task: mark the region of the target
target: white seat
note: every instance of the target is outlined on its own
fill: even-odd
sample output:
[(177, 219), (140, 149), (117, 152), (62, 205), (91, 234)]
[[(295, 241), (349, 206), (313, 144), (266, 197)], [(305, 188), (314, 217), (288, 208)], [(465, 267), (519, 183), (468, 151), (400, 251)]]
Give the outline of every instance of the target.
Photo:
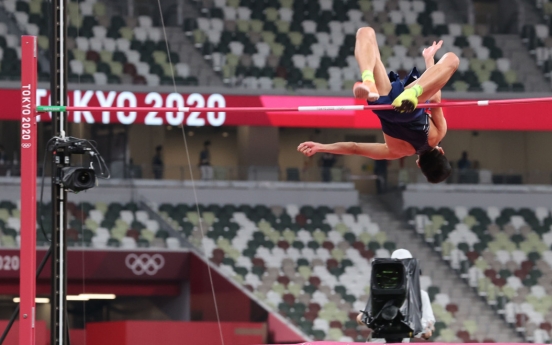
[(485, 47), (480, 47), (476, 49), (475, 50), (475, 51), (477, 58), (481, 60), (485, 60), (489, 59), (490, 53), (489, 49)]
[(512, 259), (512, 260), (519, 264), (523, 263), (522, 262), (527, 260), (527, 256), (526, 253), (520, 250), (515, 250), (511, 253)]
[(210, 27), (212, 30), (216, 30), (222, 32), (224, 29), (224, 22), (222, 19), (218, 18), (211, 18), (210, 21)]
[(264, 68), (266, 65), (266, 55), (263, 55), (258, 53), (253, 55), (252, 56), (252, 61), (254, 66), (260, 68)]
[(126, 210), (121, 210), (120, 213), (120, 218), (125, 222), (130, 225), (134, 220), (134, 215), (132, 211)]
[(401, 64), (403, 69), (407, 71), (408, 71), (412, 70), (415, 66), (415, 59), (411, 57), (407, 56), (405, 56), (401, 58)]
[(316, 44), (311, 45), (311, 50), (313, 55), (320, 57), (325, 55), (325, 46), (322, 45), (318, 43), (314, 43)]
[(89, 39), (89, 49), (93, 51), (99, 52), (103, 50), (103, 39), (94, 37)]
[(482, 46), (482, 42), (483, 40), (481, 36), (477, 35), (469, 35), (467, 39), (471, 47), (475, 49)]
[[(0, 23), (0, 35), (3, 36), (7, 34), (8, 33), (8, 29), (6, 24), (4, 23)], [(14, 12), (13, 10), (12, 12)]]
[(404, 13), (410, 12), (412, 9), (412, 5), (410, 1), (404, 0), (400, 0), (399, 3), (399, 10)]
[(500, 209), (497, 207), (492, 207), (492, 206), (487, 208), (487, 215), (492, 222), (494, 222), (499, 215), (500, 217)]
[(431, 15), (432, 21), (434, 25), (441, 25), (446, 23), (446, 20), (445, 15), (443, 12), (439, 11), (435, 11), (431, 13)]
[(297, 55), (297, 54), (292, 56), (292, 61), (295, 67), (299, 69), (303, 69), (306, 65), (306, 59), (304, 55)]
[(214, 29), (209, 29), (206, 33), (207, 38), (209, 42), (213, 43), (214, 45), (218, 45), (220, 42), (222, 32), (218, 30)]
[(181, 77), (186, 78), (190, 76), (190, 69), (188, 64), (181, 62), (175, 65), (177, 75)]
[(107, 85), (107, 77), (104, 73), (98, 72), (97, 72), (93, 74), (94, 81), (96, 85)]
[(253, 77), (245, 77), (242, 82), (245, 87), (249, 89), (258, 89), (259, 87), (257, 78)]
[(450, 298), (448, 295), (448, 294), (443, 293), (439, 293), (435, 295), (435, 303), (440, 304), (444, 309), (450, 302)]
[(399, 11), (391, 11), (388, 13), (389, 21), (395, 24), (399, 24), (403, 23), (403, 13)]
[(100, 227), (96, 229), (96, 237), (102, 238), (109, 239), (111, 235), (110, 234), (109, 230), (105, 228)]
[(92, 29), (94, 37), (101, 38), (105, 38), (107, 33), (107, 29), (105, 27), (101, 26), (94, 26)]
[(75, 41), (78, 49), (85, 52), (89, 50), (89, 42), (88, 38), (84, 37), (77, 37)]
[(315, 22), (311, 20), (306, 20), (302, 22), (302, 25), (304, 33), (311, 33), (315, 34), (316, 33), (316, 29), (317, 27), (316, 22)]
[(160, 77), (157, 75), (147, 73), (149, 74), (144, 75), (144, 77), (146, 80), (148, 86), (159, 86), (160, 82)]
[(326, 55), (332, 58), (336, 58), (339, 54), (339, 50), (340, 46), (336, 45), (330, 45), (325, 48)]
[(257, 54), (259, 54), (266, 57), (266, 56), (270, 55), (270, 46), (265, 42), (259, 42), (256, 44)]
[(233, 41), (229, 43), (229, 45), (231, 53), (237, 56), (241, 56), (243, 53), (244, 47), (242, 43), (241, 42)]
[(462, 25), (457, 23), (449, 23), (448, 26), (449, 35), (453, 37), (463, 36), (462, 35)]
[(153, 25), (152, 18), (149, 16), (139, 16), (138, 19), (138, 24), (140, 27), (147, 28), (151, 28)]
[(198, 29), (205, 32), (209, 30), (210, 28), (210, 22), (208, 18), (202, 17), (198, 17), (197, 20)]
[(71, 72), (78, 75), (82, 75), (84, 72), (84, 70), (82, 62), (78, 60), (71, 60), (69, 63), (69, 65)]
[(538, 298), (540, 299), (541, 298), (547, 295), (546, 291), (544, 287), (540, 285), (535, 285), (531, 287), (531, 294), (532, 294)]
[(162, 40), (163, 34), (161, 30), (161, 28), (157, 28), (153, 27), (154, 28), (149, 28), (147, 31), (147, 35), (148, 39), (156, 43)]
[(401, 61), (400, 57), (394, 56), (392, 56), (388, 58), (387, 63), (388, 68), (395, 71), (399, 70), (401, 66)]
[(2, 5), (8, 13), (12, 13), (16, 12), (16, 2), (14, 1), (4, 1), (3, 0)]
[(30, 24), (26, 24), (25, 27), (26, 33), (29, 35), (38, 36), (39, 34), (39, 28), (36, 24), (28, 23)]
[(136, 220), (140, 222), (145, 223), (149, 218), (149, 216), (147, 212), (142, 210), (138, 210), (140, 211), (136, 211), (135, 216)]
[(89, 218), (91, 219), (98, 224), (99, 224), (104, 220), (104, 216), (102, 212), (94, 209), (89, 211)]
[(536, 24), (535, 27), (535, 32), (537, 37), (542, 40), (548, 38), (549, 34), (549, 29), (547, 25), (543, 24)]
[(511, 257), (509, 252), (505, 250), (498, 250), (495, 255), (496, 255), (496, 259), (502, 264), (504, 265), (505, 264), (509, 261), (510, 261)]
[(291, 204), (287, 204), (285, 208), (286, 208), (286, 212), (292, 219), (296, 217), (299, 213), (299, 208), (297, 205)]
[(107, 248), (107, 244), (108, 238), (93, 236), (91, 241), (92, 243), (92, 247), (102, 249)]
[(421, 0), (415, 0), (413, 1), (412, 2), (412, 8), (413, 12), (418, 13), (424, 12), (425, 10), (425, 2)]
[(232, 7), (225, 7), (223, 8), (224, 18), (227, 20), (231, 21), (235, 21), (237, 18), (237, 12), (236, 8)]
[(116, 50), (119, 51), (124, 52), (128, 52), (130, 49), (130, 41), (124, 38), (118, 38), (116, 41)]
[(132, 50), (125, 52), (126, 58), (127, 56), (127, 61), (131, 63), (136, 64), (140, 62), (140, 56), (139, 52)]
[(469, 60), (465, 59), (461, 59), (459, 64), (458, 71), (462, 72), (466, 72), (467, 71), (470, 69), (469, 64)]
[(500, 58), (496, 60), (497, 69), (502, 72), (506, 72), (510, 70), (510, 60), (506, 58)]
[(280, 19), (281, 20), (287, 22), (291, 22), (293, 14), (293, 10), (292, 10), (289, 8), (280, 8), (278, 11)]
[(336, 32), (342, 32), (343, 27), (342, 26), (342, 22), (333, 20), (335, 21), (330, 21), (328, 25), (329, 25), (330, 31), (331, 33)]
[(406, 12), (408, 13), (403, 13), (403, 19), (404, 23), (409, 25), (412, 24), (417, 24), (417, 21), (419, 14), (415, 12)]
[(333, 9), (333, 0), (319, 0), (320, 8), (323, 11), (327, 10), (328, 11), (332, 11)]
[(468, 215), (468, 210), (466, 207), (462, 206), (456, 206), (454, 209), (455, 214), (457, 218), (461, 221)]
[(396, 45), (392, 48), (395, 55), (395, 56), (400, 57), (405, 57), (407, 53), (408, 49), (404, 46), (400, 45)]
[(491, 81), (484, 81), (481, 85), (484, 93), (496, 93), (498, 86), (495, 82)]
[(345, 21), (347, 22), (343, 22), (342, 27), (342, 32), (347, 35), (355, 35), (358, 29), (358, 27), (356, 23), (349, 21)]
[(138, 74), (145, 77), (149, 74), (150, 67), (147, 63), (143, 62), (138, 62), (134, 63), (135, 66)]
[(126, 249), (133, 249), (137, 247), (135, 239), (131, 237), (123, 237), (121, 240), (121, 248)]
[(117, 49), (116, 42), (113, 38), (104, 38), (103, 41), (103, 49), (110, 52), (113, 52)]
[(350, 22), (357, 24), (357, 28), (361, 26), (358, 26), (359, 23), (362, 22), (363, 18), (364, 15), (362, 11), (356, 9), (352, 9), (347, 12)]
[(142, 27), (136, 27), (133, 29), (134, 37), (135, 39), (141, 42), (145, 42), (147, 40), (148, 34), (147, 29)]
[(374, 12), (384, 12), (385, 10), (386, 0), (373, 0), (372, 3), (372, 8)]
[(550, 214), (549, 210), (545, 207), (537, 207), (535, 210), (535, 214), (537, 219), (541, 222), (550, 215)]
[(170, 237), (166, 239), (166, 244), (168, 249), (180, 249), (180, 243), (178, 239), (173, 237)]
[(246, 7), (238, 7), (237, 11), (237, 15), (239, 20), (250, 20), (251, 14), (251, 9), (250, 9)]
[(227, 2), (227, 0), (214, 0), (213, 3), (214, 7), (221, 8), (225, 7)]
[(92, 16), (93, 14), (93, 3), (89, 2), (82, 2), (78, 5), (80, 5), (80, 15), (83, 16)]
[(518, 229), (524, 225), (526, 224), (524, 218), (521, 216), (515, 215), (510, 217), (510, 223), (517, 229)]
[(159, 229), (159, 224), (157, 220), (151, 219), (149, 219), (144, 222), (146, 229), (151, 231), (156, 234)]
[(318, 43), (319, 44), (323, 46), (326, 46), (330, 44), (330, 36), (328, 33), (324, 32), (320, 32), (316, 34), (316, 35)]

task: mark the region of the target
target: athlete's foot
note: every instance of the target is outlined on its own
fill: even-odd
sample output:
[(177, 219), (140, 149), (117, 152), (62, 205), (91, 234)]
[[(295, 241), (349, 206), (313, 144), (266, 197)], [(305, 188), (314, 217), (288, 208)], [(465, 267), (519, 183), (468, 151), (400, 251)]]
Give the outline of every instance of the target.
[(397, 112), (404, 113), (413, 112), (418, 104), (418, 100), (416, 91), (411, 88), (405, 90), (393, 101), (392, 105)]
[(370, 81), (366, 81), (362, 82), (355, 82), (353, 89), (354, 97), (357, 98), (367, 100), (373, 102), (379, 99), (379, 95), (378, 91), (374, 82)]

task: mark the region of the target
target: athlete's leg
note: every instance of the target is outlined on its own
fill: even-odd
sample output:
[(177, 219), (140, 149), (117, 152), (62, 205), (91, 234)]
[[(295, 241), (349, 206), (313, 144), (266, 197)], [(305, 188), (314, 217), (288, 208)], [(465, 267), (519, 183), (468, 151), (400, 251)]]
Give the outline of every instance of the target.
[(448, 52), (433, 66), (426, 70), (418, 80), (407, 87), (409, 88), (419, 84), (422, 88), (422, 93), (418, 98), (418, 102), (422, 103), (430, 99), (436, 93), (442, 89), (450, 79), (457, 69), (459, 65), (459, 59), (454, 53)]
[(406, 90), (402, 93), (394, 100), (393, 105), (398, 110), (402, 112), (409, 112), (413, 110), (419, 102), (421, 103), (428, 100), (437, 92), (442, 89), (457, 69), (459, 64), (459, 59), (455, 54), (449, 52), (442, 57), (437, 64), (430, 68), (415, 82), (409, 85)]
[(366, 99), (373, 101), (378, 99), (380, 94), (388, 94), (391, 88), (385, 69), (381, 61), (379, 49), (377, 43), (375, 31), (370, 27), (362, 27), (357, 31), (355, 49), (355, 57), (363, 74), (363, 83), (356, 83), (354, 90), (355, 97)]

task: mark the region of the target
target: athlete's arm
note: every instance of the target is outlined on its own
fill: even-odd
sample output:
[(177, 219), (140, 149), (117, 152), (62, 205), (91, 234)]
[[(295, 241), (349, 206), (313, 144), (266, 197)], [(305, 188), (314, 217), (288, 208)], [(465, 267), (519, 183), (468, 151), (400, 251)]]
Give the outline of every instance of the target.
[(311, 156), (319, 152), (324, 152), (343, 155), (356, 155), (368, 157), (376, 160), (401, 158), (401, 156), (391, 152), (387, 144), (379, 143), (365, 143), (345, 142), (341, 142), (330, 144), (324, 144), (313, 142), (304, 142), (298, 146), (297, 150), (307, 156)]

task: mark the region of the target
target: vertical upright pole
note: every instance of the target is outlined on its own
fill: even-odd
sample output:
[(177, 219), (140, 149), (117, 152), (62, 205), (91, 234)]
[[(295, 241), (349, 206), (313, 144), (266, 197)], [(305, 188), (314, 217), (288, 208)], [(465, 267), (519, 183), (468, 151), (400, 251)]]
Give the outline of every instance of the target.
[[(51, 321), (50, 325), (51, 345), (67, 345), (67, 328), (66, 295), (67, 279), (66, 258), (67, 254), (65, 234), (67, 222), (66, 211), (67, 194), (58, 184), (54, 183), (54, 176), (57, 172), (59, 167), (66, 163), (63, 161), (59, 162), (61, 155), (53, 155), (52, 168), (52, 236), (51, 240), (52, 250), (51, 291)], [(51, 66), (50, 70), (51, 86), (51, 105), (67, 106), (67, 62), (66, 33), (67, 29), (66, 0), (51, 0), (51, 15), (50, 58)], [(67, 124), (66, 113), (53, 113), (53, 135), (64, 140), (67, 132)]]
[(37, 41), (35, 36), (22, 36), (21, 65), (21, 166), (21, 216), (20, 285), (19, 345), (35, 345), (35, 307), (36, 285), (36, 207), (37, 155), (36, 93), (37, 77)]

